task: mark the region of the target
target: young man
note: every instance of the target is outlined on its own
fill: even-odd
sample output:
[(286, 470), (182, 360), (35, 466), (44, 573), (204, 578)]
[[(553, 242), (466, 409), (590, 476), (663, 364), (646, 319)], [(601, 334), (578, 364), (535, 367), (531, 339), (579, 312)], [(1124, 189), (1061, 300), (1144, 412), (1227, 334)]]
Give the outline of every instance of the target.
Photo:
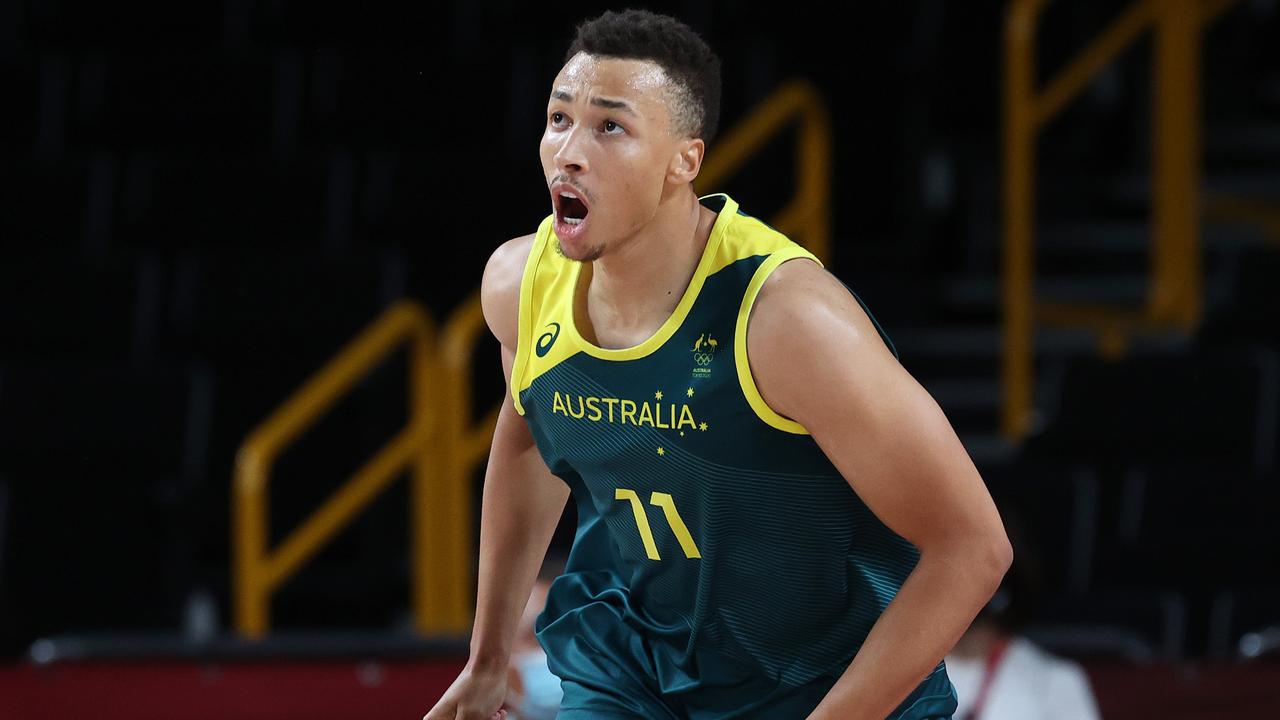
[(479, 720), (501, 717), (512, 636), (565, 501), (572, 495), (579, 524), (565, 572), (554, 581), (536, 633), (564, 690), (559, 719), (712, 718), (950, 718), (957, 700), (941, 660), (996, 589), (1012, 558), (999, 515), (967, 454), (935, 402), (903, 369), (859, 301), (805, 251), (719, 194), (699, 199), (691, 188), (719, 119), (719, 60), (689, 28), (671, 18), (631, 10), (583, 23), (551, 90), (540, 153), (553, 210), (535, 234), (508, 241), (491, 256), (481, 285), (485, 317), (500, 342), (509, 389), (498, 420), (483, 495), (477, 608), (468, 666), (425, 718)]

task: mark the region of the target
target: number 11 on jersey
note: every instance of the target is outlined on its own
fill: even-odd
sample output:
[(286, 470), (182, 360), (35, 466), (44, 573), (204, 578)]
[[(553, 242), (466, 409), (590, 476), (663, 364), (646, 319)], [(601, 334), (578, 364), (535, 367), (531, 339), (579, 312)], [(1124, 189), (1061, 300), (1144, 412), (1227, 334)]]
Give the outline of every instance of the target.
[[(691, 535), (676, 508), (672, 495), (665, 493), (653, 492), (650, 499), (650, 504), (663, 508), (668, 523), (688, 558), (701, 558), (700, 553)], [(648, 557), (653, 560), (661, 560), (648, 520), (644, 506), (635, 490), (616, 487), (615, 500), (626, 500), (630, 501), (637, 525)]]

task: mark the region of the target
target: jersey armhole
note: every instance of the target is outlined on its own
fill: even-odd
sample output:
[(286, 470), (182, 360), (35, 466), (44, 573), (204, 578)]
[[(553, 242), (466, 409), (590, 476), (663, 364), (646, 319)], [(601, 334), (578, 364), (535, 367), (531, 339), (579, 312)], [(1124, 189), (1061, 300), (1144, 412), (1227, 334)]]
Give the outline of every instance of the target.
[(801, 424), (778, 413), (767, 404), (759, 392), (750, 369), (747, 348), (747, 333), (750, 314), (760, 290), (770, 274), (784, 262), (800, 258), (810, 259), (822, 266), (821, 261), (800, 246), (790, 246), (772, 253), (756, 270), (745, 292), (737, 318), (734, 341), (734, 353), (736, 370), (740, 386), (751, 408), (760, 419), (773, 428), (797, 435), (810, 434)]
[(523, 270), (519, 293), (519, 304), (517, 320), (517, 345), (511, 375), (508, 382), (515, 409), (522, 417), (525, 413), (520, 397), (525, 372), (528, 364), (529, 346), (528, 334), (533, 323), (533, 281), (548, 236), (547, 227), (548, 223), (545, 221), (536, 234)]

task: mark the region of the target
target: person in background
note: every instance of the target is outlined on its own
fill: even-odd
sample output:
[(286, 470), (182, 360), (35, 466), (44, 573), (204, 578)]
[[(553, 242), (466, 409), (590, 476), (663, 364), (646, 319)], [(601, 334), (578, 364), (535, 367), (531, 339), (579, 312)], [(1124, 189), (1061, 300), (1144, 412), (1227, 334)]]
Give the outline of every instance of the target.
[(535, 636), (535, 621), (546, 605), (547, 594), (553, 579), (563, 568), (563, 562), (549, 559), (536, 581), (522, 615), (513, 646), (509, 666), (508, 695), (503, 707), (507, 712), (507, 720), (554, 720), (558, 712), (562, 695), (560, 680), (549, 669), (546, 654)]
[(1087, 675), (1078, 663), (1050, 654), (1019, 633), (1040, 587), (1038, 561), (1025, 539), (1020, 518), (1008, 503), (997, 502), (1016, 558), (997, 591), (944, 660), (958, 695), (958, 707), (954, 720), (1097, 720), (1100, 716)]

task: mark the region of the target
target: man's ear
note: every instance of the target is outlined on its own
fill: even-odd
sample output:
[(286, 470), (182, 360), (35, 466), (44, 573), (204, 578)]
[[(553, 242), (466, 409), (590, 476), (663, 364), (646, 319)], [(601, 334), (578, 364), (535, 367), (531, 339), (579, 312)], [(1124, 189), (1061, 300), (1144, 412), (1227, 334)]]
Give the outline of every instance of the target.
[(699, 173), (705, 151), (705, 142), (700, 138), (690, 138), (680, 142), (668, 168), (668, 180), (673, 184), (680, 185), (692, 182)]

